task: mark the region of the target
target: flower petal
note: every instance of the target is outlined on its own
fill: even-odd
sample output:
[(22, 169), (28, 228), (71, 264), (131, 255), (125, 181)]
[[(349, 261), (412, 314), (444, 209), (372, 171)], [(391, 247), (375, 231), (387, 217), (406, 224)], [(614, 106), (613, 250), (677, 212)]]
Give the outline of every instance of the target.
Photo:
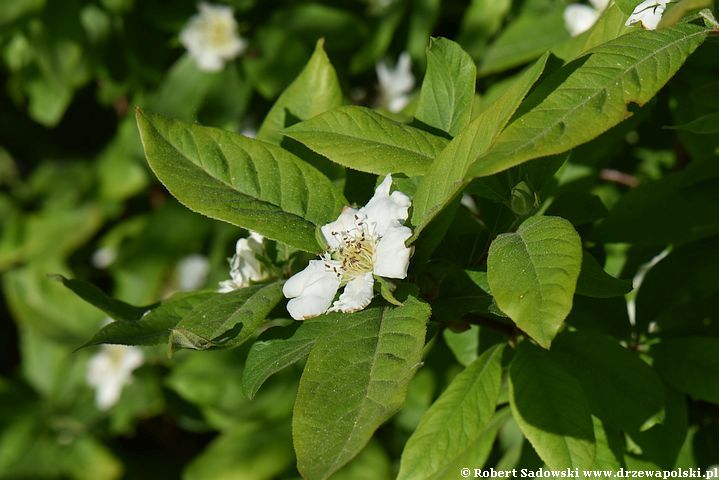
[(388, 229), (385, 233), (379, 240), (376, 246), (375, 253), (374, 273), (379, 276), (389, 278), (397, 278), (402, 279), (406, 277), (408, 268), (411, 249), (405, 246), (405, 242), (412, 234), (410, 228), (403, 226), (395, 226)]
[(371, 302), (373, 295), (373, 288), (374, 280), (371, 272), (368, 272), (355, 278), (347, 283), (343, 292), (338, 299), (329, 310), (349, 313), (364, 309)]
[(306, 268), (289, 279), (283, 287), (283, 293), (286, 297), (292, 299), (288, 302), (287, 309), (293, 319), (300, 320), (310, 318), (325, 313), (330, 306), (340, 284), (340, 275), (336, 274), (331, 268), (337, 266), (323, 260), (312, 260)]
[(666, 8), (666, 4), (671, 3), (671, 0), (646, 0), (638, 5), (628, 19), (625, 25), (630, 26), (641, 22), (643, 27), (649, 30), (655, 30), (660, 22)]
[(356, 209), (346, 206), (343, 209), (337, 220), (329, 223), (321, 227), (321, 231), (331, 250), (332, 249), (336, 249), (339, 245), (343, 233), (350, 232), (357, 228), (356, 221), (364, 218), (363, 216), (360, 218)]
[(396, 191), (389, 194), (392, 179), (391, 175), (387, 175), (383, 181), (377, 188), (373, 197), (359, 211), (365, 215), (369, 224), (374, 226), (370, 228), (373, 234), (382, 237), (390, 227), (398, 226), (408, 218), (408, 210), (411, 204), (409, 197), (402, 192)]
[(571, 36), (577, 36), (591, 28), (598, 18), (599, 12), (590, 6), (579, 4), (570, 4), (565, 9), (563, 15), (566, 29), (568, 30)]

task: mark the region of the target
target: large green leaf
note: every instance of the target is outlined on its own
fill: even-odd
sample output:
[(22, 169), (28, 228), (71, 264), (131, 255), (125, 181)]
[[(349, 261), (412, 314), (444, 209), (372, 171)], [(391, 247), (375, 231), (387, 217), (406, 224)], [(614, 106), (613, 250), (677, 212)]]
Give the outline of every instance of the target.
[(544, 347), (548, 348), (570, 311), (582, 261), (581, 239), (569, 222), (559, 217), (537, 217), (526, 219), (515, 233), (502, 234), (495, 239), (490, 246), (487, 263), (488, 282), (498, 307), (511, 318), (518, 326)]
[(467, 183), (466, 176), (468, 169), (477, 158), (489, 149), (495, 139), (505, 126), (531, 87), (537, 80), (543, 71), (548, 57), (546, 55), (519, 76), (500, 98), (491, 104), (478, 118), (473, 121), (443, 149), (420, 182), (413, 200), (413, 212), (411, 222), (415, 227), (413, 241), (436, 215), (458, 195)]
[(655, 368), (671, 385), (697, 399), (719, 404), (719, 337), (685, 337), (664, 340), (652, 347), (651, 352), (655, 360)]
[(304, 321), (291, 337), (286, 339), (276, 339), (255, 342), (249, 351), (242, 377), (242, 385), (244, 393), (252, 399), (264, 382), (272, 375), (307, 357), (320, 335), (335, 328), (341, 328), (339, 323), (346, 320), (343, 315), (336, 313), (332, 313)]
[(426, 74), (422, 85), (416, 110), (414, 115), (416, 119), (425, 124), (454, 136), (469, 123), (476, 82), (476, 67), (472, 59), (458, 44), (443, 38), (432, 38), (427, 49), (427, 58), (428, 62)]
[(690, 24), (684, 24), (662, 31), (638, 31), (625, 35), (591, 50), (588, 55), (565, 66), (547, 79), (526, 102), (536, 106), (513, 121), (499, 137), (492, 149), (472, 166), (470, 174), (475, 177), (490, 175), (530, 160), (563, 152), (594, 138), (631, 115), (628, 106), (632, 104), (645, 105), (681, 66), (689, 55), (704, 41), (708, 32), (706, 28)]
[(311, 352), (301, 379), (294, 410), (293, 423), (294, 442), (298, 460), (298, 468), (305, 478), (325, 479), (355, 456), (369, 440), (376, 429), (401, 407), (410, 381), (420, 362), (425, 336), (426, 325), (430, 312), (428, 305), (411, 297), (399, 308), (374, 308), (350, 315), (345, 315), (344, 324), (335, 332), (320, 337)]
[(171, 337), (173, 343), (184, 348), (203, 349), (221, 346), (226, 348), (238, 346), (250, 338), (272, 310), (282, 298), (282, 282), (275, 282), (268, 285), (261, 285), (244, 288), (223, 294), (206, 303), (200, 308), (193, 310), (172, 328)]
[(288, 136), (304, 144), (311, 149), (337, 163), (353, 169), (381, 175), (400, 172), (412, 176), (424, 174), (435, 157), (447, 145), (447, 140), (410, 126), (399, 123), (367, 108), (355, 106), (345, 106), (337, 108), (295, 125), (285, 131)]
[(172, 120), (138, 110), (137, 119), (146, 155), (151, 168), (171, 193), (189, 208), (205, 215), (256, 231), (267, 237), (306, 251), (317, 251), (321, 248), (315, 237), (316, 227), (335, 219), (346, 201), (329, 180), (315, 169), (290, 153), (276, 146), (227, 131)]
[(668, 127), (667, 128), (691, 132), (697, 134), (714, 134), (719, 133), (719, 112), (707, 114), (685, 124)]
[(520, 345), (510, 366), (509, 377), (509, 387), (510, 403), (513, 415), (520, 428), (535, 450), (550, 469), (559, 470), (566, 468), (587, 468), (593, 464), (595, 454), (594, 431), (589, 406), (581, 386), (571, 375), (550, 358), (549, 353), (533, 346), (526, 340)]
[(275, 144), (279, 144), (283, 136), (283, 130), (292, 124), (312, 117), (342, 105), (343, 100), (342, 93), (336, 73), (323, 48), (324, 42), (321, 38), (316, 45), (314, 53), (300, 74), (279, 97), (265, 118), (257, 134), (257, 138)]
[(605, 335), (574, 332), (560, 335), (553, 345), (552, 352), (553, 358), (578, 379), (586, 395), (592, 412), (609, 426), (627, 431), (638, 431), (663, 410), (664, 404), (664, 388), (661, 381), (653, 370), (634, 353), (621, 346), (617, 341)]
[[(445, 391), (423, 416), (421, 422), (406, 444), (402, 457), (398, 480), (440, 479), (455, 476), (462, 466), (470, 464), (479, 468), (479, 453), (486, 450), (487, 439), (485, 429), (495, 410), (501, 385), (503, 345), (497, 345), (486, 351), (452, 381)], [(493, 439), (489, 443), (490, 447)]]

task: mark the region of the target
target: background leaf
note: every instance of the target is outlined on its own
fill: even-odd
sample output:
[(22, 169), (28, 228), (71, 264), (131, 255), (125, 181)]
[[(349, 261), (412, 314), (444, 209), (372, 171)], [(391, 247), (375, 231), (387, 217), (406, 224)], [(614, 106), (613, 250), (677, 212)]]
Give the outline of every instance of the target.
[(511, 318), (518, 326), (544, 347), (548, 348), (571, 309), (574, 292), (582, 261), (581, 239), (569, 222), (559, 217), (531, 217), (520, 226), (516, 233), (509, 233), (498, 236), (490, 246), (487, 267), (489, 286), (499, 308)]
[(671, 385), (697, 399), (719, 404), (719, 337), (686, 337), (680, 338), (666, 339), (652, 347), (651, 353), (655, 360), (655, 368)]

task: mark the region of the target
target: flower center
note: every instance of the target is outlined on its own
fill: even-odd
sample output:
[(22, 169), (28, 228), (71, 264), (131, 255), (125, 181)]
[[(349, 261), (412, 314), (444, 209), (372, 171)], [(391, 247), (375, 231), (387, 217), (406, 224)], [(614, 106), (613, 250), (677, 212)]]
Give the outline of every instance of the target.
[(327, 253), (331, 259), (340, 263), (337, 273), (341, 275), (341, 284), (344, 285), (355, 278), (369, 272), (373, 271), (375, 257), (376, 237), (369, 233), (366, 223), (356, 216), (355, 221), (355, 227), (348, 231), (331, 233), (338, 240), (339, 246)]

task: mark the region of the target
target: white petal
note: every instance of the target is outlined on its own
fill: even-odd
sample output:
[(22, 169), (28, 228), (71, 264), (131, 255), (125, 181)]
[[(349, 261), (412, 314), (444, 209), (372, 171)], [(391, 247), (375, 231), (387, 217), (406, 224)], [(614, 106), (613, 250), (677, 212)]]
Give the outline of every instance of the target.
[(382, 277), (402, 279), (406, 277), (411, 251), (411, 249), (405, 246), (405, 241), (411, 236), (412, 232), (408, 227), (402, 226), (396, 226), (387, 230), (384, 235), (379, 240), (376, 246), (375, 254), (374, 273)]
[(226, 280), (219, 282), (219, 284), (218, 293), (228, 293), (233, 291), (238, 288), (242, 288), (236, 284), (233, 280)]
[(665, 5), (672, 2), (669, 0), (646, 0), (638, 5), (628, 19), (625, 25), (630, 26), (641, 22), (644, 28), (651, 30), (655, 30), (657, 27), (665, 10)]
[(326, 312), (332, 302), (340, 284), (340, 278), (331, 268), (337, 266), (323, 260), (312, 260), (306, 268), (289, 279), (283, 287), (283, 293), (286, 297), (292, 299), (288, 302), (287, 309), (293, 319), (300, 320), (313, 317)]
[(373, 285), (374, 281), (371, 271), (359, 276), (348, 282), (338, 300), (334, 302), (333, 306), (328, 311), (338, 311), (346, 313), (350, 313), (364, 309), (371, 302), (373, 295)]
[(409, 197), (402, 192), (396, 191), (389, 195), (389, 190), (392, 180), (391, 175), (387, 175), (381, 184), (377, 188), (374, 195), (365, 206), (360, 209), (360, 212), (366, 215), (367, 221), (372, 226), (371, 230), (375, 235), (380, 236), (384, 235), (388, 228), (399, 225), (407, 219), (408, 214), (408, 210), (411, 204)]
[(346, 206), (336, 221), (327, 224), (321, 227), (321, 231), (331, 250), (332, 249), (336, 249), (339, 245), (343, 233), (351, 232), (357, 228), (356, 221), (361, 220), (365, 217), (355, 217), (358, 212), (356, 209)]
[(132, 346), (118, 346), (124, 348), (124, 354), (122, 358), (121, 367), (129, 373), (140, 367), (144, 362), (144, 353), (140, 348)]
[(575, 4), (571, 4), (564, 9), (564, 18), (565, 26), (572, 36), (576, 36), (590, 29), (594, 24), (598, 18), (599, 14), (595, 9), (587, 5)]
[(97, 387), (95, 398), (95, 404), (99, 410), (107, 410), (116, 404), (120, 397), (124, 384), (114, 381), (108, 381)]
[(181, 259), (177, 266), (178, 289), (181, 291), (190, 291), (198, 289), (205, 283), (210, 267), (208, 258), (202, 255), (194, 254), (185, 257)]

